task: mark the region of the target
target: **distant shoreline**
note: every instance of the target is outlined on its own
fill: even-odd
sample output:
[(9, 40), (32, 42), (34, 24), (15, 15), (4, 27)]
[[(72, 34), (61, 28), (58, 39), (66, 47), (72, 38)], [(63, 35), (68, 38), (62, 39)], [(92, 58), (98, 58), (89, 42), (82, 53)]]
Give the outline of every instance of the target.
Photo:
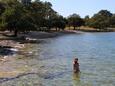
[[(105, 29), (100, 30), (100, 29), (93, 28), (85, 26), (81, 26), (81, 27), (78, 28), (77, 26), (75, 30), (76, 31), (89, 32), (115, 32), (115, 28), (110, 28), (103, 30)], [(66, 27), (67, 30), (73, 30), (75, 28), (71, 27)]]
[(90, 30), (81, 29), (77, 30), (77, 31), (90, 32), (115, 32), (115, 30), (101, 30), (103, 31), (99, 30)]

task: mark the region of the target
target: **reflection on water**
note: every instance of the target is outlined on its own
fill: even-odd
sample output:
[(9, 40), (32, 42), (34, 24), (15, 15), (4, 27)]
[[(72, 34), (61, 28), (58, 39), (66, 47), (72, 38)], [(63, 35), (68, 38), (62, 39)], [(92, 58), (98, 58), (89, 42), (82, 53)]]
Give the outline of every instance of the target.
[[(15, 84), (17, 86), (114, 86), (115, 84), (115, 44), (115, 35), (114, 31), (113, 33), (87, 33), (68, 35), (55, 38), (51, 38), (42, 40), (42, 43), (34, 44), (34, 49), (33, 47), (32, 52), (35, 54), (26, 59), (19, 59), (16, 61), (14, 61), (14, 64), (17, 65), (15, 68), (26, 65), (27, 66), (29, 70), (28, 72), (34, 72), (39, 74), (37, 75), (29, 75), (23, 76), (14, 80), (3, 83), (3, 86), (11, 86)], [(71, 74), (73, 73), (72, 68), (72, 62), (75, 56), (76, 57), (79, 59), (80, 67), (81, 74)]]
[(79, 86), (80, 84), (80, 73), (73, 73), (73, 86)]

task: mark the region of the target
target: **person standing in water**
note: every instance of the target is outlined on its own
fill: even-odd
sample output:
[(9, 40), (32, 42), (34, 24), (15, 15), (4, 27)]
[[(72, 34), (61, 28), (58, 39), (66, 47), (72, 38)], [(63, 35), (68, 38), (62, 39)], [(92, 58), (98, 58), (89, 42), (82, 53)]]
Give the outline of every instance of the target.
[(73, 69), (74, 73), (79, 73), (80, 72), (79, 65), (78, 58), (75, 58), (73, 62)]

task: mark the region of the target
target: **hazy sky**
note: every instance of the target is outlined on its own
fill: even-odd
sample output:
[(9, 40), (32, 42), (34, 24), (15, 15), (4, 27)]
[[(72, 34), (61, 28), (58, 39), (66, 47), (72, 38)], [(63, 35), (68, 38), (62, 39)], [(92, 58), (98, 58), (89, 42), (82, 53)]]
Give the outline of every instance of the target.
[(92, 16), (95, 12), (96, 14), (99, 10), (104, 9), (106, 9), (112, 12), (113, 13), (115, 13), (115, 0), (40, 0), (43, 1), (48, 1), (52, 3), (54, 10), (55, 10), (60, 14), (66, 17), (67, 16), (71, 14), (76, 13), (80, 15), (82, 17), (87, 16), (85, 15), (89, 15)]

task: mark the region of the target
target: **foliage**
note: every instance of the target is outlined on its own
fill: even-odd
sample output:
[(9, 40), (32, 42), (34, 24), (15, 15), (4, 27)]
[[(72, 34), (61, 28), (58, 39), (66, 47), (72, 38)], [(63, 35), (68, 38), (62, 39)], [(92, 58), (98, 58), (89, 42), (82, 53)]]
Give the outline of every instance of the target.
[(27, 5), (23, 3), (19, 2), (19, 0), (1, 0), (0, 3), (0, 28), (3, 30), (7, 30), (14, 31), (14, 35), (17, 36), (17, 33), (21, 31), (25, 32), (26, 31), (40, 31), (38, 30), (44, 31), (48, 31), (52, 29), (52, 28), (56, 28), (56, 30), (61, 30), (59, 29), (65, 30), (63, 29), (67, 26), (65, 25), (73, 26), (74, 28), (79, 27), (83, 25), (93, 27), (98, 29), (103, 30), (107, 29), (107, 27), (115, 27), (115, 15), (106, 10), (102, 10), (100, 11), (92, 17), (87, 16), (83, 19), (77, 14), (73, 14), (68, 17), (67, 19), (60, 15), (55, 11), (53, 10), (52, 5), (50, 2), (45, 2), (38, 0), (33, 1), (30, 3), (31, 0), (29, 0), (29, 4)]
[(78, 14), (73, 14), (69, 16), (68, 19), (68, 24), (69, 26), (73, 26), (74, 28), (75, 31), (75, 27), (79, 27), (83, 25), (84, 23), (83, 19), (81, 18), (80, 17)]
[[(13, 0), (11, 1), (5, 2), (6, 4), (6, 8), (3, 14), (2, 15), (2, 21), (5, 25), (4, 28), (9, 29), (7, 30), (14, 31), (15, 32), (20, 31), (19, 26), (18, 26), (24, 15), (24, 12), (23, 5), (18, 2), (19, 1)], [(17, 36), (17, 33), (15, 33), (15, 36)], [(23, 28), (23, 25), (20, 26)]]
[(52, 19), (52, 27), (58, 28), (60, 30), (61, 28), (63, 31), (66, 26), (66, 20), (67, 19), (63, 18), (63, 16), (58, 15), (56, 16)]
[(106, 27), (110, 27), (110, 20), (112, 16), (112, 12), (111, 14), (110, 12), (106, 10), (102, 10), (100, 11), (96, 14), (94, 14), (94, 16), (88, 20), (87, 19), (87, 24), (88, 26), (96, 28), (96, 29), (105, 30), (108, 28)]
[(5, 7), (4, 3), (0, 2), (0, 15), (4, 12), (5, 8)]
[(89, 15), (85, 16), (84, 20), (85, 24), (83, 25), (88, 26), (89, 19), (90, 19)]
[(111, 27), (115, 28), (115, 14), (111, 17), (110, 22), (110, 27)]
[[(8, 29), (6, 30), (14, 31), (16, 37), (17, 33), (17, 32), (22, 31), (40, 30), (44, 30), (43, 27), (47, 27), (45, 28), (50, 29), (52, 26), (51, 21), (52, 17), (57, 16), (57, 14), (52, 8), (52, 4), (49, 2), (44, 2), (37, 0), (28, 5), (26, 5), (22, 3), (21, 3), (17, 0), (8, 0), (4, 1), (2, 0), (0, 4), (2, 4), (0, 8), (0, 14), (1, 14), (0, 18), (1, 22), (0, 23), (1, 27)], [(61, 21), (60, 23), (62, 23)]]

